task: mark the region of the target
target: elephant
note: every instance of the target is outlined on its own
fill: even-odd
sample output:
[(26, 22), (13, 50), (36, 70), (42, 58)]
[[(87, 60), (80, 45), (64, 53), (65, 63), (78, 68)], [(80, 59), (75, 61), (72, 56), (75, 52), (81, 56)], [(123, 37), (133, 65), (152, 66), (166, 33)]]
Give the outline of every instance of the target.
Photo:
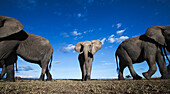
[[(46, 39), (42, 37), (37, 35), (31, 34), (23, 30), (24, 26), (16, 19), (9, 17), (4, 16), (0, 16), (0, 62), (1, 60), (5, 61), (12, 52), (15, 53), (11, 55), (19, 56), (25, 60), (29, 62), (38, 64), (42, 69), (40, 80), (44, 81), (45, 72), (47, 76), (47, 80), (52, 80), (52, 76), (49, 71), (48, 67), (49, 62), (50, 62), (50, 66), (49, 67), (51, 67), (52, 57), (53, 52), (53, 48), (49, 41)], [(8, 66), (7, 63), (8, 62), (4, 62), (6, 68)], [(11, 60), (13, 61), (11, 64), (12, 64), (16, 63), (14, 62), (15, 60)], [(1, 76), (3, 75), (5, 74), (1, 74)], [(8, 71), (7, 74), (8, 76)], [(51, 62), (49, 61), (51, 60)], [(5, 73), (4, 71), (3, 73)], [(10, 73), (9, 74), (10, 76)]]
[[(115, 53), (116, 61), (117, 62), (118, 78), (119, 80), (123, 80), (124, 79), (123, 74), (123, 70), (127, 65), (134, 80), (135, 79), (142, 79), (135, 71), (132, 65), (132, 64), (136, 63), (140, 63), (144, 61), (146, 61), (149, 67), (149, 70), (141, 74), (147, 79), (151, 79), (151, 76), (156, 72), (157, 68), (155, 61), (157, 62), (161, 74), (161, 78), (164, 79), (170, 78), (170, 77), (168, 74), (168, 73), (165, 60), (162, 49), (166, 49), (165, 48), (170, 52), (170, 26), (151, 26), (153, 27), (149, 27), (145, 33), (145, 34), (132, 38), (126, 40), (121, 43), (118, 47)], [(119, 66), (118, 64), (117, 55), (119, 58)]]
[(91, 40), (93, 41), (88, 41), (80, 42), (76, 44), (74, 50), (75, 48), (75, 51), (79, 53), (78, 59), (79, 61), (82, 74), (82, 81), (86, 81), (91, 79), (91, 72), (93, 59), (93, 55), (99, 50), (102, 48), (102, 43), (100, 41), (96, 40)]

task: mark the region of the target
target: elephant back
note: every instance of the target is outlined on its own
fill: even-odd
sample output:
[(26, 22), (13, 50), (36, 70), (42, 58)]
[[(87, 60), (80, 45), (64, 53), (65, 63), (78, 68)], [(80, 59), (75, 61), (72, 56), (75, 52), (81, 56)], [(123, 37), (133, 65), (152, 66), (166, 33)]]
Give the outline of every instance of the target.
[(21, 23), (22, 22), (20, 22), (16, 19), (9, 17), (4, 16), (0, 16), (0, 38), (3, 38), (11, 35), (17, 33), (21, 31), (24, 27)]

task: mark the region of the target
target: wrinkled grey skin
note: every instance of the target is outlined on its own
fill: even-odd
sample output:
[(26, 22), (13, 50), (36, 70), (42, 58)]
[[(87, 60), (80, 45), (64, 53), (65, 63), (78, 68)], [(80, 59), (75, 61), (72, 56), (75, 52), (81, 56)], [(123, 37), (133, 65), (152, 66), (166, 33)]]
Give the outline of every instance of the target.
[(96, 40), (91, 40), (93, 41), (89, 41), (81, 42), (77, 43), (75, 47), (75, 51), (79, 53), (78, 59), (80, 64), (80, 66), (82, 73), (82, 81), (86, 81), (91, 79), (91, 72), (93, 59), (93, 55), (99, 50), (102, 48), (102, 43), (100, 41)]
[(0, 75), (0, 79), (2, 79), (5, 74), (6, 73), (7, 73), (6, 80), (6, 81), (10, 81), (15, 82), (14, 75), (14, 62), (15, 64), (17, 60), (17, 56), (15, 52), (13, 52), (5, 59), (0, 61), (0, 68), (2, 68), (2, 71)]
[[(50, 60), (52, 59), (53, 49), (49, 41), (46, 39), (42, 37), (28, 33), (23, 30), (23, 25), (17, 20), (13, 18), (2, 16), (0, 16), (0, 61), (5, 63), (5, 69), (3, 67), (4, 72), (1, 73), (1, 77), (2, 75), (3, 76), (5, 72), (7, 72), (7, 76), (8, 75), (13, 76), (15, 75), (10, 73), (14, 73), (14, 69), (8, 68), (9, 64), (5, 61), (8, 60), (12, 60), (10, 61), (9, 61), (12, 67), (15, 65), (13, 64), (17, 61), (14, 59), (8, 59), (10, 54), (11, 55), (14, 57), (18, 55), (19, 56), (25, 60), (29, 62), (39, 64), (42, 69), (40, 80), (44, 80), (45, 72), (47, 76), (47, 80), (51, 80), (52, 78), (52, 77), (48, 69), (48, 65)], [(9, 69), (12, 72), (8, 72)], [(8, 79), (13, 79), (14, 77), (10, 78)], [(3, 65), (2, 63), (1, 65)]]
[[(167, 68), (166, 66), (165, 59), (163, 54), (162, 49), (164, 46), (170, 53), (170, 26), (165, 27), (163, 26), (155, 26), (148, 28), (145, 34), (132, 38), (126, 40), (121, 43), (117, 49), (115, 54), (116, 58), (118, 55), (119, 59), (119, 65), (120, 69), (119, 70), (118, 79), (122, 80), (124, 79), (123, 74), (123, 70), (127, 65), (134, 80), (135, 79), (142, 79), (135, 71), (132, 65), (132, 64), (137, 63), (139, 63), (145, 61), (147, 62), (149, 66), (149, 70), (146, 72), (142, 73), (143, 75), (146, 79), (150, 79), (152, 75), (156, 72), (157, 69), (155, 61), (157, 62), (160, 72), (162, 76), (161, 78), (165, 79), (170, 78), (170, 77), (168, 74)], [(117, 62), (117, 57), (116, 60)]]

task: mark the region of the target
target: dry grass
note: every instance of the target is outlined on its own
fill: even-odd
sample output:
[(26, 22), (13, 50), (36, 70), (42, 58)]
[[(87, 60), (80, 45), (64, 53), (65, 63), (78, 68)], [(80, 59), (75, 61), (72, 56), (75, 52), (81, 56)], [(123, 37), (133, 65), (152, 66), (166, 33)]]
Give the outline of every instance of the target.
[(165, 93), (169, 94), (170, 92), (170, 80), (162, 80), (158, 79), (148, 80), (120, 80), (122, 81), (112, 79), (104, 80), (93, 80), (85, 82), (83, 82), (79, 80), (62, 80), (44, 81), (40, 81), (32, 79), (29, 80), (21, 79), (14, 82), (0, 82), (0, 94), (40, 94), (65, 93), (70, 94), (75, 93), (73, 94), (80, 93), (100, 93), (104, 94), (121, 93), (119, 94), (126, 93), (149, 93)]

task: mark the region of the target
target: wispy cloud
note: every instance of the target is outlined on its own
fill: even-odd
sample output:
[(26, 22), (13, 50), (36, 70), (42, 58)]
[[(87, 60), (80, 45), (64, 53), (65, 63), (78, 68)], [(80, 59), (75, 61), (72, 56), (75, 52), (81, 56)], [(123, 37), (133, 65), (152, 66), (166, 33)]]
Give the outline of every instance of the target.
[(105, 63), (102, 65), (113, 65), (113, 63)]
[(25, 9), (34, 9), (37, 5), (38, 0), (17, 0), (18, 8)]
[(36, 76), (28, 75), (22, 75), (17, 77), (26, 78), (32, 78)]
[(75, 45), (71, 44), (69, 44), (63, 47), (61, 47), (60, 51), (65, 52), (74, 52)]
[(94, 32), (94, 29), (89, 29), (91, 30), (87, 30), (83, 32), (84, 34)]
[(18, 71), (28, 71), (33, 70), (33, 68), (29, 66), (22, 66), (18, 68)]
[(69, 36), (66, 32), (62, 32), (64, 33), (61, 33), (61, 36), (65, 37), (69, 37)]
[(78, 33), (77, 29), (73, 29), (75, 30), (72, 32), (71, 31), (72, 35), (77, 36), (83, 34), (79, 32)]
[(109, 42), (112, 43), (116, 42), (119, 43), (123, 41), (124, 40), (130, 38), (127, 36), (122, 36), (118, 38), (114, 38), (114, 35), (111, 35), (108, 39)]
[(59, 61), (54, 61), (52, 62), (57, 64), (58, 63), (62, 63)]
[(110, 35), (112, 36), (109, 36), (108, 41), (111, 43), (115, 42), (115, 38), (114, 37), (113, 39), (114, 35)]
[(83, 14), (79, 13), (76, 15), (80, 18), (82, 15)]
[(118, 29), (117, 34), (121, 34), (127, 29), (122, 29), (124, 30), (119, 30)]
[(119, 28), (123, 25), (121, 23), (117, 23), (119, 24), (116, 24), (117, 28)]
[(120, 38), (116, 38), (117, 42), (119, 42), (119, 43), (123, 41), (124, 40), (130, 38), (127, 36), (121, 36)]
[(102, 42), (102, 44), (104, 44), (106, 40), (106, 38), (101, 39), (103, 40), (98, 40)]

